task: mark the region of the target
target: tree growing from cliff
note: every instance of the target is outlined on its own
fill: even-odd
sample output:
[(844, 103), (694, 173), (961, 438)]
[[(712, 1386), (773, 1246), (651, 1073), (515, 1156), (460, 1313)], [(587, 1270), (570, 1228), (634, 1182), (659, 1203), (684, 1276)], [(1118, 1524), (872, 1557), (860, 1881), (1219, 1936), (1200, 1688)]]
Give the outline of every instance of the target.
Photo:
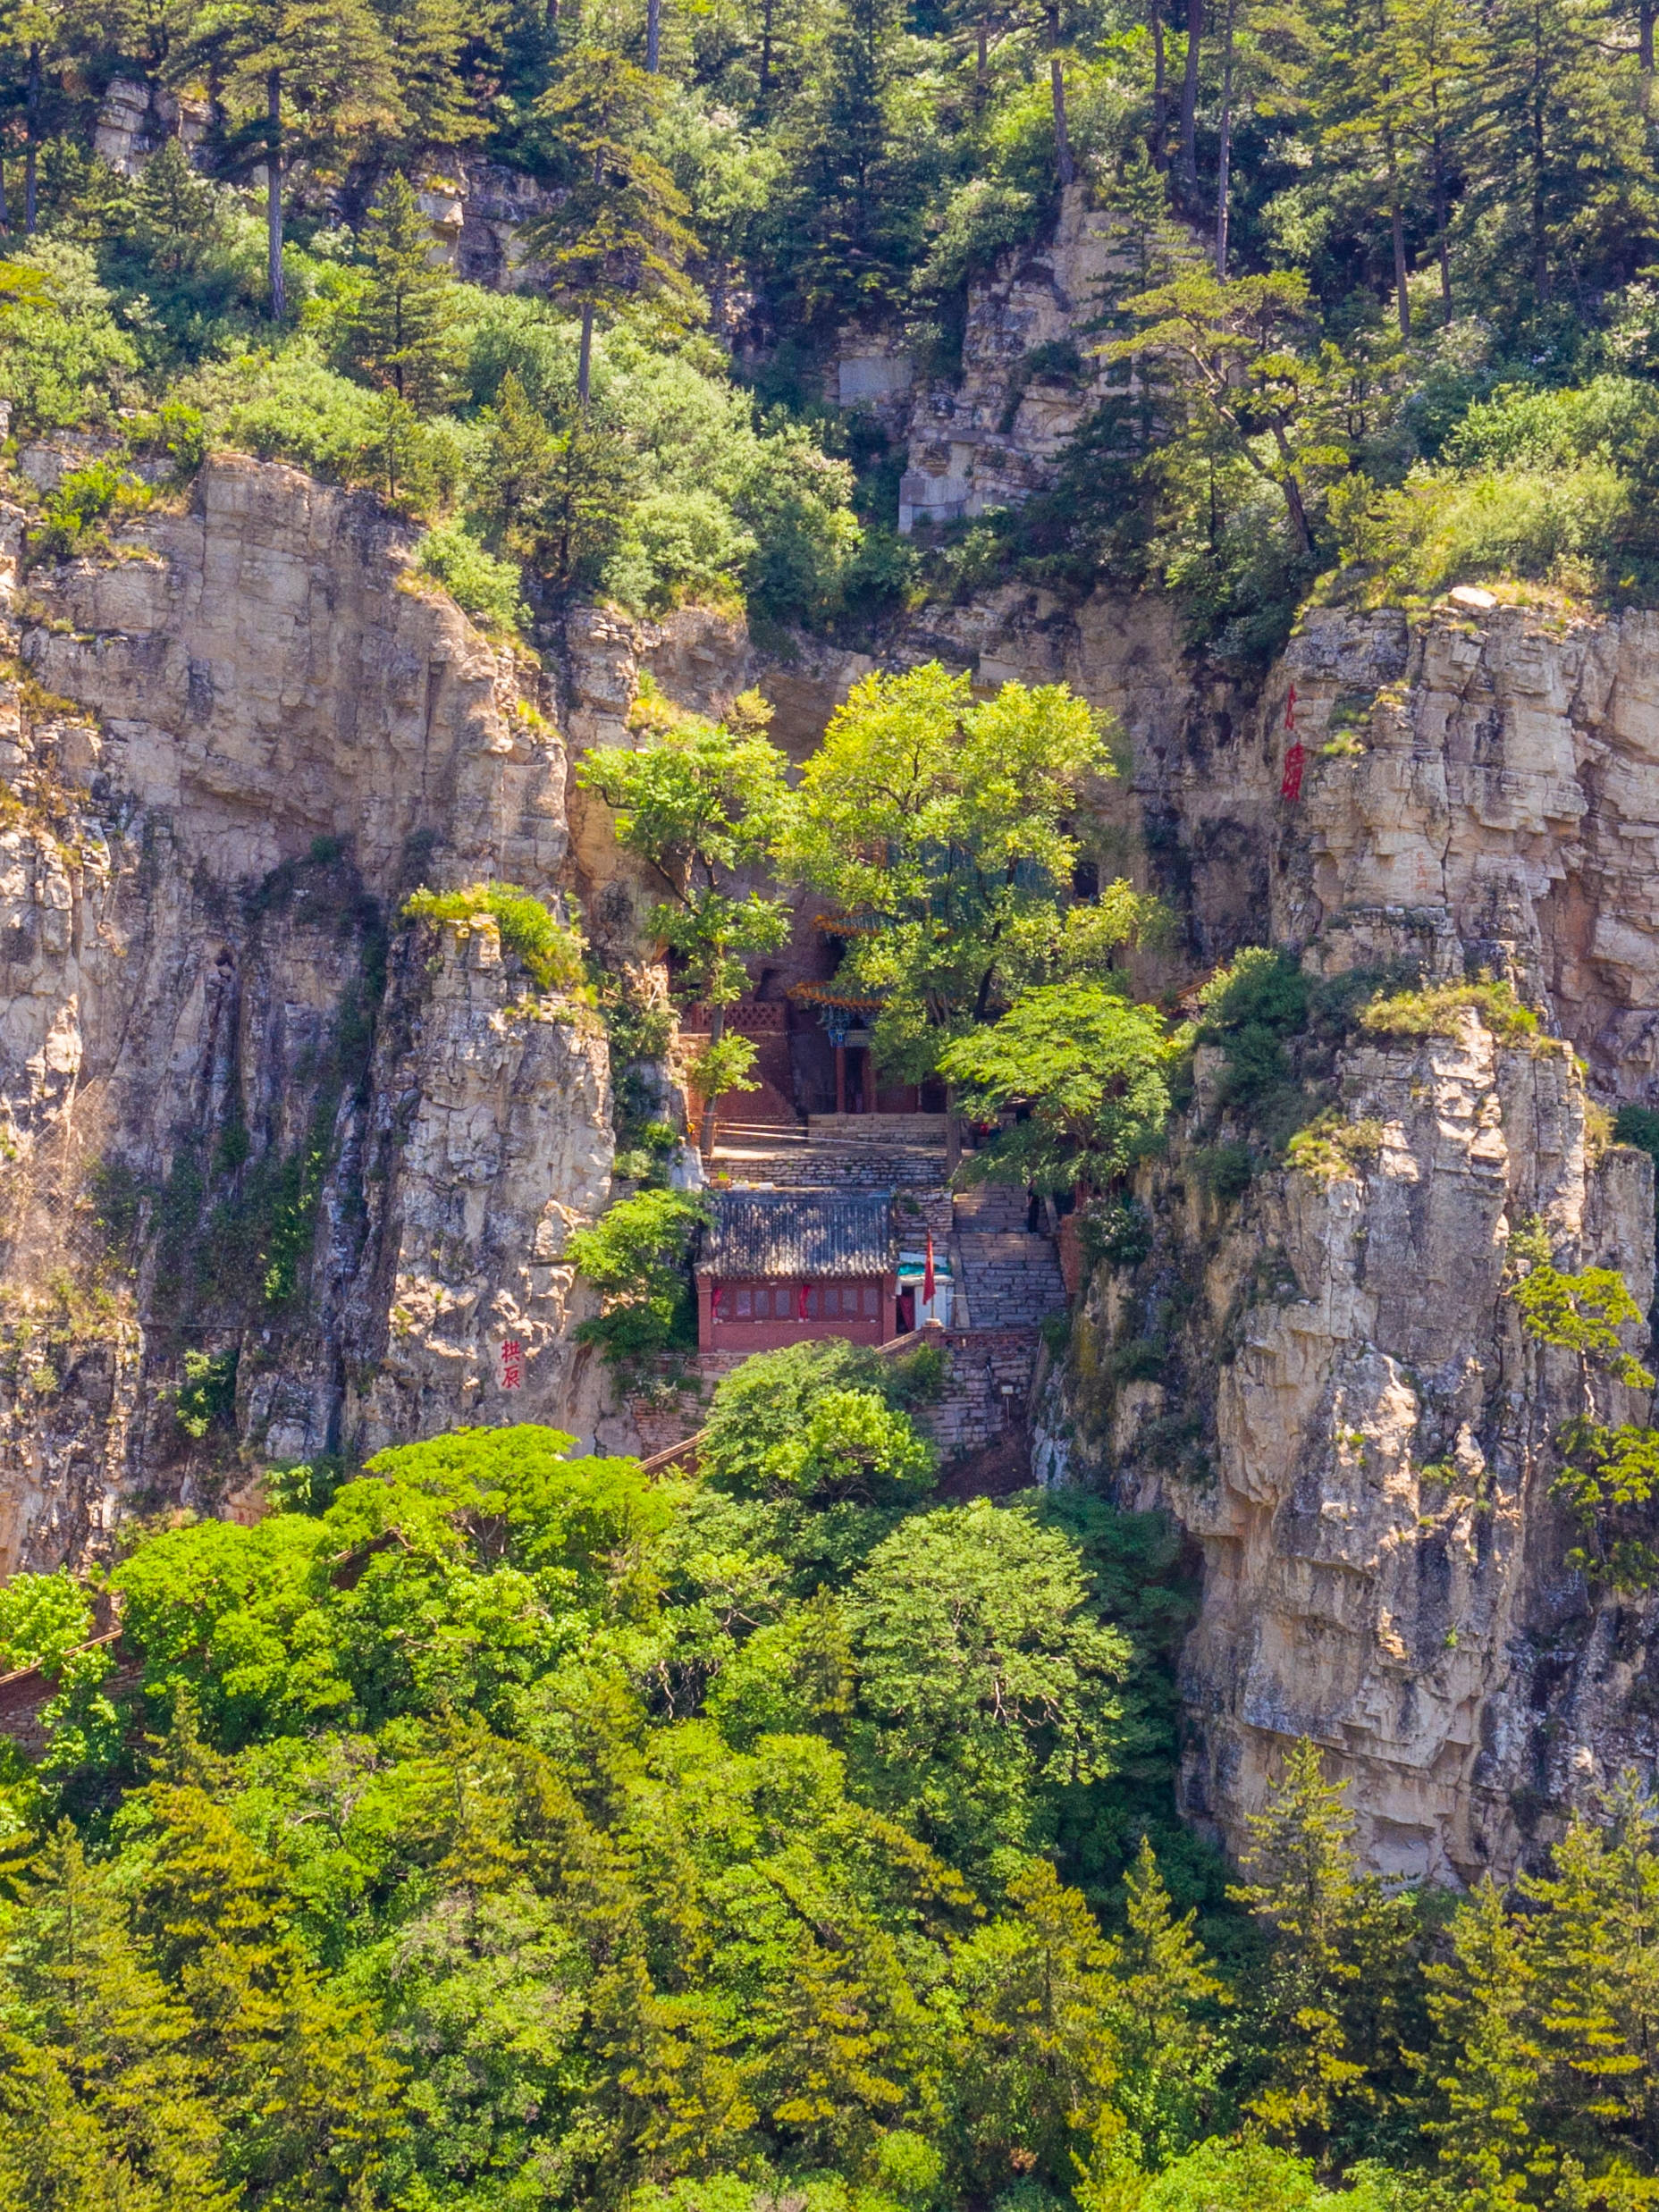
[(1177, 419), (1177, 437), (1201, 448), (1218, 442), (1279, 493), (1295, 550), (1304, 560), (1314, 554), (1312, 500), (1317, 471), (1348, 462), (1347, 448), (1337, 444), (1324, 400), (1327, 369), (1319, 354), (1318, 310), (1306, 279), (1297, 271), (1224, 280), (1206, 271), (1192, 270), (1123, 303), (1140, 324), (1134, 335), (1107, 347), (1107, 359), (1150, 360), (1169, 373), (1183, 402)]
[(555, 83), (536, 104), (535, 114), (546, 145), (561, 173), (561, 191), (519, 228), (523, 247), (545, 265), (554, 290), (576, 305), (581, 318), (577, 385), (577, 404), (585, 410), (590, 394), (593, 334), (599, 310), (651, 303), (670, 322), (687, 314), (695, 298), (683, 269), (695, 241), (685, 222), (689, 205), (664, 165), (649, 148), (651, 131), (667, 97), (662, 81), (615, 53), (585, 46), (569, 57)]
[(280, 323), (287, 312), (283, 274), (284, 181), (299, 164), (315, 177), (342, 168), (366, 132), (394, 129), (398, 120), (395, 76), (384, 31), (366, 0), (195, 0), (168, 63), (171, 80), (179, 85), (202, 84), (230, 126), (222, 135), (220, 158), (232, 174), (263, 169), (266, 206), (268, 300), (271, 318)]
[(1153, 1008), (1131, 1003), (1099, 982), (1079, 980), (1041, 988), (1023, 995), (996, 1023), (956, 1039), (940, 1056), (939, 1070), (957, 1089), (959, 1103), (971, 1118), (995, 1121), (1006, 1111), (1025, 1109), (1025, 1115), (981, 1156), (990, 1176), (1055, 1193), (1080, 1183), (1097, 1188), (1126, 1171), (1160, 1135), (1171, 1101), (1164, 1071), (1171, 1053), (1165, 1021)]
[(636, 752), (611, 747), (588, 753), (577, 768), (578, 781), (615, 808), (618, 843), (645, 861), (666, 894), (649, 913), (646, 927), (678, 963), (681, 1000), (708, 1008), (711, 1030), (696, 1092), (703, 1105), (703, 1149), (713, 1146), (715, 1101), (724, 1089), (746, 1088), (754, 1054), (746, 1040), (726, 1036), (725, 1012), (747, 988), (746, 959), (783, 946), (792, 926), (786, 905), (739, 883), (743, 871), (758, 867), (773, 837), (784, 794), (784, 757), (765, 735), (771, 711), (756, 694), (745, 694), (721, 726), (679, 715), (648, 693), (635, 714), (636, 727), (647, 742)]
[(424, 416), (438, 410), (451, 395), (459, 358), (454, 281), (447, 266), (434, 264), (432, 228), (406, 178), (396, 173), (384, 183), (369, 215), (363, 238), (369, 274), (361, 297), (344, 324), (343, 340), (349, 359), (368, 380)]
[(1022, 991), (1062, 976), (1097, 973), (1153, 919), (1157, 904), (1116, 885), (1095, 904), (1077, 897), (1073, 886), (1083, 851), (1073, 825), (1083, 794), (1115, 771), (1107, 732), (1088, 704), (1062, 686), (1004, 685), (993, 700), (974, 702), (968, 678), (931, 663), (903, 674), (865, 678), (836, 713), (781, 819), (773, 853), (779, 872), (833, 896), (852, 923), (840, 974), (882, 1005), (875, 1030), (877, 1056), (904, 1081), (932, 1077), (952, 1039), (1000, 1015)]

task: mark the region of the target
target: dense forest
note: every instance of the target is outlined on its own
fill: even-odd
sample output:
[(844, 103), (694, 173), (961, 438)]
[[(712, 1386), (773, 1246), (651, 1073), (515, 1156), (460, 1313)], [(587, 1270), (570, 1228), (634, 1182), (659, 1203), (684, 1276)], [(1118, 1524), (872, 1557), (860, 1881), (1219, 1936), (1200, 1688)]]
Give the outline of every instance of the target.
[[(1175, 588), (1194, 636), (1246, 668), (1276, 644), (1309, 590), (1411, 602), (1461, 573), (1510, 574), (1574, 597), (1650, 592), (1658, 353), (1652, 10), (1584, 0), (1217, 0), (1122, 10), (1111, 0), (901, 7), (887, 0), (732, 0), (614, 7), (418, 0), (155, 6), (10, 0), (0, 23), (0, 222), (9, 253), (0, 353), (14, 433), (118, 427), (121, 438), (50, 501), (38, 549), (63, 551), (154, 496), (215, 439), (380, 489), (434, 526), (422, 558), (476, 613), (509, 632), (574, 591), (653, 611), (689, 596), (747, 607), (753, 621), (865, 634), (914, 604), (1019, 575), (1071, 590), (1103, 578)], [(846, 327), (881, 328), (943, 386), (959, 361), (968, 290), (1004, 250), (1042, 237), (1068, 184), (1118, 221), (1117, 273), (1077, 308), (1077, 337), (1013, 366), (1010, 400), (1038, 374), (1095, 396), (1049, 492), (1023, 506), (901, 539), (895, 526), (901, 457), (876, 414), (827, 405), (823, 370)], [(529, 282), (486, 290), (432, 266), (425, 201), (481, 161), (533, 189), (514, 246)], [(99, 105), (114, 79), (149, 91), (176, 132), (131, 177), (94, 155)]]
[[(806, 1347), (755, 1358), (719, 1387), (696, 1470), (653, 1480), (543, 1428), (478, 1429), (274, 1476), (266, 1518), (131, 1523), (107, 1585), (24, 1574), (0, 1590), (0, 1670), (43, 1669), (53, 1689), (42, 1759), (0, 1742), (0, 2212), (619, 2207), (636, 2212), (1633, 2212), (1659, 2193), (1659, 1805), (1627, 1776), (1506, 1891), (1402, 1888), (1361, 1871), (1347, 1800), (1302, 1745), (1232, 1869), (1175, 1820), (1176, 1655), (1195, 1598), (1172, 1530), (1078, 1488), (951, 1501), (924, 1425), (936, 1369)], [(1191, 644), (1248, 677), (1311, 597), (1411, 607), (1471, 576), (1557, 605), (1652, 601), (1659, 574), (1659, 147), (1650, 0), (0, 0), (0, 368), (8, 494), (28, 511), (27, 564), (97, 554), (225, 447), (369, 489), (417, 528), (418, 566), (501, 641), (546, 644), (577, 600), (654, 615), (688, 601), (868, 646), (913, 610), (1017, 577), (1077, 595), (1102, 581), (1173, 593)], [(745, 871), (766, 863), (876, 918), (847, 970), (882, 997), (886, 1064), (1023, 1113), (1001, 1165), (1039, 1190), (1109, 1190), (1162, 1130), (1179, 1038), (1124, 993), (1123, 954), (1160, 927), (1158, 903), (1094, 880), (1076, 801), (1112, 749), (1081, 702), (1013, 685), (990, 701), (935, 666), (863, 688), (794, 793), (754, 700), (714, 731), (642, 696), (639, 747), (582, 766), (671, 894), (657, 921), (686, 1000), (728, 1005), (786, 923)], [(831, 405), (825, 374), (847, 329), (883, 333), (939, 388), (959, 373), (971, 287), (1052, 230), (1067, 191), (1114, 217), (1118, 252), (1073, 342), (1015, 366), (1091, 396), (1050, 486), (1020, 508), (898, 534), (899, 446), (876, 413)], [(1383, 977), (1342, 1004), (1259, 948), (1216, 979), (1200, 1013), (1276, 1148), (1340, 1165), (1301, 1063), (1352, 1026), (1415, 1035), (1468, 1010), (1518, 1035), (1537, 1019), (1491, 980), (1415, 997)], [(637, 1190), (592, 1232), (581, 1263), (606, 1301), (594, 1334), (621, 1369), (683, 1341), (689, 1202), (662, 1186), (677, 1131), (642, 1117), (618, 1166)], [(1636, 1311), (1619, 1276), (1562, 1274), (1536, 1231), (1516, 1294), (1535, 1336), (1610, 1361)], [(431, 205), (486, 164), (522, 187), (518, 265), (479, 284), (434, 256)], [(491, 910), (535, 982), (576, 984), (584, 948), (526, 893), (499, 885), (412, 899), (406, 921)], [(1655, 1494), (1654, 1433), (1597, 1431), (1568, 1476), (1588, 1526)], [(97, 122), (122, 80), (168, 125), (141, 164), (101, 159)], [(204, 1357), (178, 1404), (206, 1433), (226, 1381)], [(905, 806), (871, 800), (884, 746), (914, 759)], [(13, 464), (44, 438), (73, 464), (46, 489)], [(740, 1039), (704, 1069), (709, 1098), (745, 1072)], [(1113, 1198), (1095, 1232), (1133, 1241), (1133, 1208)], [(1653, 1554), (1588, 1563), (1650, 1587)], [(125, 1658), (93, 1633), (115, 1602)]]
[(643, 1479), (632, 1461), (573, 1459), (556, 1431), (476, 1429), (384, 1452), (357, 1480), (303, 1468), (256, 1527), (206, 1520), (145, 1533), (112, 1575), (138, 1677), (88, 1636), (89, 1594), (66, 1575), (18, 1576), (0, 1595), (4, 1657), (44, 1662), (58, 1684), (42, 1763), (7, 1766), (0, 1998), (0, 2202), (10, 2208), (629, 2205), (640, 2212), (917, 2212), (954, 2204), (1089, 2212), (1433, 2212), (1456, 2206), (1638, 2206), (1653, 2191), (1659, 1851), (1654, 1804), (1629, 1780), (1512, 1896), (1400, 1890), (1357, 1871), (1349, 1811), (1309, 1745), (1291, 1756), (1235, 1881), (1169, 1819), (1174, 1652), (1191, 1605), (1167, 1529), (1074, 1489), (952, 1505), (914, 1417), (939, 1385), (934, 1352), (892, 1366), (837, 1344), (758, 1356), (719, 1388), (697, 1478)]

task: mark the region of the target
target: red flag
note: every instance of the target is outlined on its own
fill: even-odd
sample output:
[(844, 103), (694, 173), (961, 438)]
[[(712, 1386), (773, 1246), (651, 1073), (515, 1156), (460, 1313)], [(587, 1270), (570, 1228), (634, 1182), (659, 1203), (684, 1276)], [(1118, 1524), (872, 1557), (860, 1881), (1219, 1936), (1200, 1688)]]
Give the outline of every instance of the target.
[(1305, 758), (1304, 747), (1298, 741), (1289, 747), (1286, 753), (1281, 786), (1281, 798), (1293, 803), (1300, 799)]
[(923, 1288), (923, 1303), (931, 1306), (935, 1297), (936, 1284), (932, 1241), (930, 1230), (927, 1236)]
[(1295, 689), (1293, 684), (1289, 689), (1286, 707), (1285, 722), (1284, 727), (1288, 729), (1293, 730), (1295, 727), (1294, 713), (1297, 699)]

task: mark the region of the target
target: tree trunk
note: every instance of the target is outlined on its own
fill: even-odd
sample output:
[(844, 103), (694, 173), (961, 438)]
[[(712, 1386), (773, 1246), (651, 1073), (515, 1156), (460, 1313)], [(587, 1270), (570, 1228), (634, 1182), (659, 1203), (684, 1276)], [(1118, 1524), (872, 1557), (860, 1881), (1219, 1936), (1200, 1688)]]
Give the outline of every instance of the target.
[(1223, 77), (1218, 156), (1215, 259), (1217, 279), (1223, 282), (1226, 280), (1228, 249), (1232, 66), (1235, 0), (1227, 0), (1224, 38)]
[[(1313, 551), (1311, 534), (1299, 483), (1293, 472), (1288, 470), (1280, 481), (1301, 551), (1310, 557)], [(1277, 439), (1283, 450), (1284, 442), (1282, 436)]]
[[(712, 1095), (704, 1099), (699, 1148), (701, 1156), (705, 1165), (712, 1161), (716, 1141), (717, 1127), (716, 1098)], [(725, 1020), (725, 1006), (719, 1004), (711, 1009), (711, 1051), (716, 1049), (723, 1038)]]
[(1182, 97), (1180, 163), (1182, 177), (1190, 193), (1196, 193), (1196, 102), (1203, 14), (1203, 0), (1187, 0), (1187, 46)]
[(762, 11), (759, 77), (758, 81), (758, 101), (762, 118), (766, 116), (771, 78), (775, 0), (764, 0)]
[(280, 323), (286, 313), (282, 267), (283, 223), (282, 199), (282, 83), (280, 72), (273, 70), (267, 76), (267, 143), (266, 147), (267, 250), (271, 320)]
[(1654, 68), (1655, 37), (1654, 32), (1655, 15), (1659, 11), (1655, 0), (1638, 0), (1638, 42), (1639, 99), (1641, 112), (1646, 118), (1650, 111)]
[(9, 235), (10, 228), (9, 210), (6, 198), (4, 152), (0, 149), (0, 235)]
[(1168, 97), (1162, 12), (1163, 0), (1152, 0), (1150, 13), (1155, 62), (1153, 125), (1151, 156), (1155, 172), (1162, 174), (1167, 166), (1166, 136)]
[(983, 109), (988, 95), (988, 73), (989, 25), (987, 16), (981, 12), (978, 18), (976, 27), (975, 111)]
[(1444, 147), (1440, 130), (1436, 125), (1434, 145), (1434, 164), (1437, 258), (1439, 266), (1444, 317), (1447, 324), (1453, 319), (1453, 295), (1449, 265), (1447, 193), (1445, 184)]
[(1400, 189), (1396, 147), (1392, 127), (1384, 127), (1383, 140), (1389, 198), (1398, 324), (1402, 341), (1411, 342), (1411, 328), (1402, 199)]
[(577, 394), (579, 407), (585, 411), (589, 401), (592, 348), (594, 315), (594, 304), (589, 298), (583, 304), (578, 361)]
[(954, 1175), (961, 1158), (961, 1123), (956, 1106), (956, 1092), (954, 1084), (946, 1085), (946, 1167), (947, 1179)]
[(1047, 12), (1050, 77), (1058, 179), (1062, 189), (1068, 188), (1074, 181), (1074, 169), (1069, 143), (1065, 101), (1064, 76), (1058, 49), (1058, 5), (1050, 5)]
[(660, 62), (661, 0), (647, 0), (645, 69), (650, 73), (659, 73)]
[(1531, 213), (1532, 240), (1535, 260), (1535, 285), (1539, 303), (1548, 300), (1551, 290), (1547, 245), (1547, 223), (1545, 207), (1545, 110), (1547, 95), (1537, 19), (1535, 13), (1531, 133), (1532, 142)]
[(32, 237), (36, 233), (38, 211), (38, 151), (41, 78), (40, 46), (36, 43), (29, 46), (29, 63), (26, 98), (26, 132), (24, 182), (24, 226), (26, 235)]

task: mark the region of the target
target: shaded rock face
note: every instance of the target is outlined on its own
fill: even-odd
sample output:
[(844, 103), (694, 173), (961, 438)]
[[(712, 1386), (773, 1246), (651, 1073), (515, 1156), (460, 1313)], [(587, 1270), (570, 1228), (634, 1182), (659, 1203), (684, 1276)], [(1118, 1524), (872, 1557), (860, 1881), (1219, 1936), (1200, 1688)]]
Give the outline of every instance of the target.
[[(97, 1551), (118, 1514), (185, 1502), (233, 1510), (254, 1466), (377, 1446), (472, 1418), (549, 1420), (593, 1436), (601, 1393), (569, 1326), (581, 1309), (565, 1241), (606, 1201), (612, 1143), (607, 1046), (586, 1009), (535, 994), (493, 930), (403, 925), (408, 892), (497, 877), (557, 903), (569, 861), (564, 742), (536, 708), (534, 677), (406, 574), (411, 534), (363, 500), (279, 467), (225, 458), (202, 471), (187, 512), (153, 512), (126, 532), (115, 561), (35, 573), (12, 616), (23, 677), (0, 694), (0, 1214), (6, 1291), (0, 1389), (0, 1571)], [(519, 1343), (521, 1386), (503, 1391), (502, 1343)]]

